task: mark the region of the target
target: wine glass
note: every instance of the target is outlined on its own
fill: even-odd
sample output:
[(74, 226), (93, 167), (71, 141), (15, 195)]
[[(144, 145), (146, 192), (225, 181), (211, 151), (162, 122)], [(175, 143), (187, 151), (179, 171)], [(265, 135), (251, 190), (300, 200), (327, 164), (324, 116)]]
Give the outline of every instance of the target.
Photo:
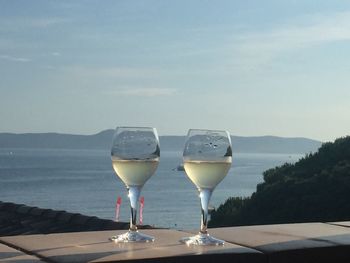
[(208, 130), (196, 129), (190, 129), (188, 133), (183, 154), (184, 168), (188, 177), (196, 186), (199, 192), (201, 208), (201, 225), (200, 232), (194, 236), (182, 238), (180, 242), (190, 245), (223, 245), (224, 241), (210, 236), (207, 231), (208, 215), (208, 206), (212, 193), (215, 188), (223, 179), (227, 174), (231, 166), (232, 160), (232, 151), (230, 135), (227, 131)]
[(112, 165), (115, 172), (125, 185), (127, 189), (131, 207), (131, 214), (129, 232), (116, 236), (111, 237), (110, 240), (117, 242), (154, 242), (154, 237), (141, 233), (137, 229), (136, 222), (138, 202), (141, 190), (146, 181), (155, 173), (159, 162), (160, 152), (159, 141), (156, 129), (148, 127), (117, 127), (114, 134), (111, 152)]

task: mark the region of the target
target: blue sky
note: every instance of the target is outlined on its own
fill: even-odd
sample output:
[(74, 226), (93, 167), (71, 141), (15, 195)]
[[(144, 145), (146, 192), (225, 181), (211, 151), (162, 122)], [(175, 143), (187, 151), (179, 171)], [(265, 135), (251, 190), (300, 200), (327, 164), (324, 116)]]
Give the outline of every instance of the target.
[(350, 134), (350, 1), (344, 1), (124, 1), (10, 1), (0, 0), (0, 132), (59, 132), (81, 134), (92, 134), (108, 128), (123, 125), (156, 127), (160, 135), (171, 134), (186, 134), (188, 128), (227, 129), (231, 134), (244, 136), (271, 135), (290, 137), (306, 137), (327, 141)]

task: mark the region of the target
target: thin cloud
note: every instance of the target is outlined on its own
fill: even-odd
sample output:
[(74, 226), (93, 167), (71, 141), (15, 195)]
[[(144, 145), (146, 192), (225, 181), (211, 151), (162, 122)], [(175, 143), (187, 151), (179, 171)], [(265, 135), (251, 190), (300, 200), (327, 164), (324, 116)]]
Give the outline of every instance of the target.
[(0, 30), (3, 31), (19, 31), (25, 29), (39, 29), (46, 28), (60, 24), (71, 22), (71, 20), (66, 18), (60, 17), (16, 17), (8, 18), (8, 16), (5, 20), (5, 18), (0, 18), (1, 27)]
[(24, 20), (27, 24), (28, 26), (38, 28), (45, 28), (54, 25), (65, 23), (69, 21), (69, 20), (65, 18), (55, 17), (45, 17), (41, 18), (30, 18), (26, 20)]
[(150, 97), (169, 96), (173, 95), (176, 93), (176, 89), (168, 88), (125, 88), (113, 92), (114, 94), (128, 96), (146, 97)]
[(75, 76), (86, 76), (98, 78), (120, 79), (121, 78), (141, 78), (145, 79), (150, 78), (155, 78), (163, 75), (164, 71), (159, 69), (148, 68), (116, 67), (111, 67), (99, 68), (79, 66), (74, 66), (72, 67), (67, 67), (63, 69), (67, 72)]
[(0, 55), (0, 59), (3, 60), (18, 62), (27, 62), (31, 61), (30, 59), (21, 57), (15, 57), (7, 55)]
[(239, 59), (244, 59), (247, 64), (258, 66), (258, 65), (266, 63), (283, 53), (301, 49), (310, 48), (316, 46), (339, 41), (350, 41), (350, 12), (342, 12), (334, 14), (331, 16), (323, 16), (317, 15), (304, 17), (303, 19), (304, 23), (296, 22), (287, 24), (283, 27), (276, 28), (270, 31), (242, 34), (236, 37), (235, 36), (233, 48), (235, 55), (240, 55)]

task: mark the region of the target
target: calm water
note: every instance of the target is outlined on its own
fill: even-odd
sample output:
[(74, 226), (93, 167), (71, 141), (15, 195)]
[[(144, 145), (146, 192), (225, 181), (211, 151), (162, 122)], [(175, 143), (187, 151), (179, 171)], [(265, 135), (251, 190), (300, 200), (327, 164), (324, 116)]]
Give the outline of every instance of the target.
[[(90, 215), (95, 215), (102, 218), (113, 219), (115, 212), (115, 202), (118, 196), (122, 197), (120, 221), (129, 221), (129, 206), (126, 191), (120, 180), (115, 176), (111, 166), (109, 151), (95, 150), (20, 149), (0, 149), (0, 200), (27, 204), (27, 205), (64, 210)], [(199, 228), (200, 212), (199, 202), (196, 189), (187, 178), (184, 173), (174, 169), (181, 163), (181, 152), (161, 152), (161, 161), (156, 173), (145, 185), (141, 194), (145, 199), (145, 203), (143, 216), (145, 224), (182, 229), (195, 229)], [(248, 196), (256, 190), (256, 185), (262, 181), (262, 171), (284, 163), (297, 161), (303, 155), (271, 154), (252, 154), (234, 153), (232, 167), (229, 173), (215, 190), (210, 204), (216, 207), (230, 196)]]

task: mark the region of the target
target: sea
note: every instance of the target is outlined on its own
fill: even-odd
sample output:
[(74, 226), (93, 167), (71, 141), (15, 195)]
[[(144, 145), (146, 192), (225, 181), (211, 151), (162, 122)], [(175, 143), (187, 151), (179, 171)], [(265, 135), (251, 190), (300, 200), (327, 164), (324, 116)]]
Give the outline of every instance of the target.
[[(105, 150), (38, 149), (1, 148), (0, 153), (0, 201), (18, 203), (45, 208), (49, 208), (83, 214), (108, 219), (116, 220), (116, 201), (120, 196), (121, 202), (119, 210), (119, 221), (129, 221), (130, 208), (126, 188), (113, 171), (109, 151)], [(142, 213), (143, 224), (174, 229), (198, 229), (200, 224), (200, 207), (197, 189), (189, 180), (183, 171), (178, 171), (177, 167), (182, 163), (182, 153), (175, 151), (163, 151), (161, 154), (160, 163), (156, 172), (146, 183), (143, 188), (141, 194), (144, 198)], [(229, 173), (213, 192), (210, 204), (211, 208), (216, 208), (230, 197), (248, 197), (256, 190), (256, 186), (263, 181), (263, 171), (287, 163), (293, 163), (302, 158), (303, 154), (234, 153), (233, 153), (233, 162)]]

